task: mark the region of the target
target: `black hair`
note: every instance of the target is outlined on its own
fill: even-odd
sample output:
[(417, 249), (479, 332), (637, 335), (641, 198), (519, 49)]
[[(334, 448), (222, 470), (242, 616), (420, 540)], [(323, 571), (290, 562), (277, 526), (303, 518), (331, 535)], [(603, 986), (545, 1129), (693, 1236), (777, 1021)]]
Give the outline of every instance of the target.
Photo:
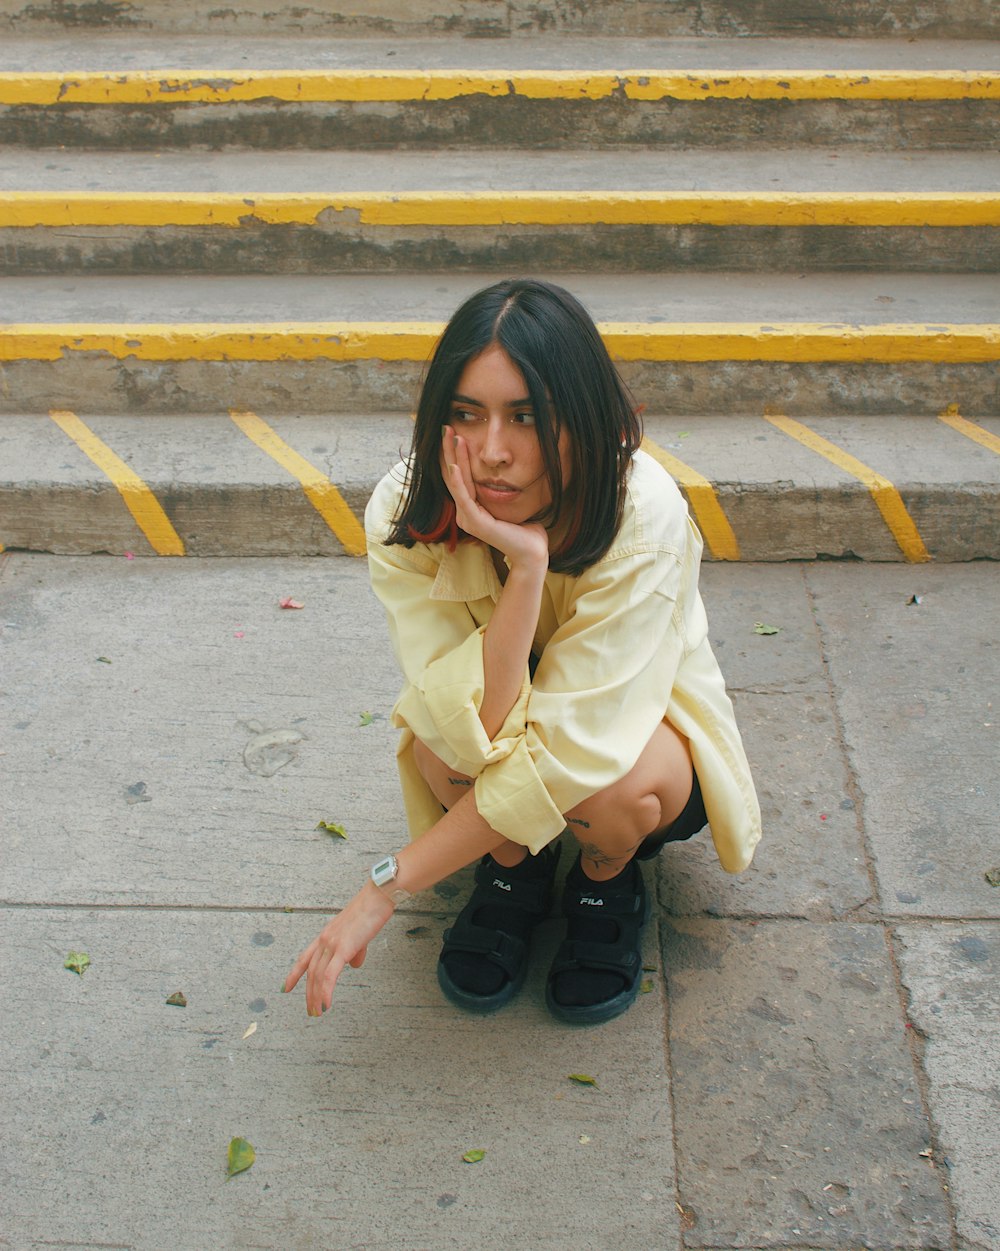
[[(440, 470), (441, 427), (448, 422), (458, 381), (467, 363), (492, 345), (500, 346), (523, 376), (530, 396), (542, 455), (553, 501), (536, 520), (552, 528), (558, 519), (562, 536), (550, 557), (550, 569), (577, 575), (605, 555), (621, 523), (628, 467), (641, 438), (641, 426), (634, 402), (611, 360), (593, 320), (572, 294), (553, 284), (531, 278), (501, 281), (469, 297), (450, 319), (431, 358), (418, 403), (405, 496), (386, 543), (406, 545), (439, 539), (450, 529), (452, 543), (460, 535), (455, 526), (453, 504)], [(565, 428), (569, 436), (571, 471), (568, 484), (563, 481), (558, 439)]]

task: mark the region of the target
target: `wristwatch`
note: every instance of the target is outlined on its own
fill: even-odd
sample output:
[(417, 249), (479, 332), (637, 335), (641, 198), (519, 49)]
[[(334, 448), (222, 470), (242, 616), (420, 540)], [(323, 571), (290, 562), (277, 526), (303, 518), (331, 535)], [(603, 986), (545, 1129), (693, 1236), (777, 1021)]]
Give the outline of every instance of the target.
[(370, 876), (372, 883), (396, 906), (411, 897), (411, 892), (394, 885), (398, 877), (399, 869), (398, 861), (394, 855), (390, 855), (372, 865)]

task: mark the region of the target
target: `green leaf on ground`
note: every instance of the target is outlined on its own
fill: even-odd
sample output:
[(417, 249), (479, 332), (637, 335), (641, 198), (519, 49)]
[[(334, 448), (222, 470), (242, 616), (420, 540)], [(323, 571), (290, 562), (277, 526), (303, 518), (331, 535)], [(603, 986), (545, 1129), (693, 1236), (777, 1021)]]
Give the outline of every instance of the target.
[(321, 830), (331, 835), (346, 840), (349, 836), (343, 826), (337, 823), (321, 820), (316, 827), (317, 830)]
[(993, 887), (1000, 887), (1000, 867), (996, 867), (987, 871), (984, 875), (988, 884)]
[(775, 635), (780, 632), (780, 628), (760, 622), (754, 622), (754, 632), (758, 635), (766, 636)]
[(96, 658), (97, 663), (109, 664), (109, 665), (113, 663), (111, 659), (105, 656), (100, 656)]
[(166, 1003), (168, 1006), (187, 1007), (187, 1002), (186, 998), (180, 990), (172, 994), (167, 998)]
[(64, 962), (64, 968), (82, 976), (91, 963), (89, 955), (83, 952), (69, 951)]
[(480, 1162), (485, 1158), (486, 1151), (482, 1149), (471, 1149), (463, 1153), (462, 1160), (467, 1163), (472, 1164)]
[(255, 1161), (255, 1151), (253, 1147), (246, 1139), (239, 1137), (234, 1137), (229, 1144), (227, 1159), (227, 1180), (251, 1167)]
[(649, 993), (653, 990), (653, 982), (651, 978), (644, 978), (641, 983), (640, 988), (640, 993), (644, 994)]
[(359, 715), (361, 727), (368, 726), (374, 723), (375, 718), (373, 713), (369, 711), (362, 711)]
[(567, 1079), (579, 1085), (597, 1087), (596, 1079), (591, 1076), (584, 1074), (570, 1074)]

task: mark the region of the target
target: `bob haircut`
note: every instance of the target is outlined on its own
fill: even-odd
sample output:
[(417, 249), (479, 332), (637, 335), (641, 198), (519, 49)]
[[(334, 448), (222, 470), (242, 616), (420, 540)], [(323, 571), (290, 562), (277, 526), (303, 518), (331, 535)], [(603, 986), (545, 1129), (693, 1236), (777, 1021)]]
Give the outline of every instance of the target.
[[(415, 542), (448, 541), (453, 550), (459, 539), (468, 537), (457, 528), (454, 503), (444, 484), (440, 466), (441, 429), (450, 420), (453, 397), (466, 364), (493, 344), (501, 347), (525, 379), (552, 496), (552, 504), (532, 520), (552, 528), (558, 520), (564, 533), (550, 557), (550, 569), (577, 575), (605, 555), (621, 523), (628, 467), (641, 438), (641, 426), (633, 400), (618, 374), (590, 315), (568, 291), (540, 280), (504, 280), (469, 297), (453, 315), (435, 349), (421, 392), (411, 449), (406, 492), (386, 543), (412, 547)], [(568, 484), (562, 478), (558, 441), (563, 428), (569, 435), (571, 472)]]

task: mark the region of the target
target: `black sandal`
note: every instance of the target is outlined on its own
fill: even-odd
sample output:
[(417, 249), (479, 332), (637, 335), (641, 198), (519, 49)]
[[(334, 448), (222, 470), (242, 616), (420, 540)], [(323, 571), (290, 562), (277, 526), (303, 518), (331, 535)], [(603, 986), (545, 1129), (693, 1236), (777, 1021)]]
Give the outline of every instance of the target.
[[(633, 858), (618, 877), (607, 883), (594, 881), (581, 886), (577, 870), (570, 870), (563, 895), (562, 912), (569, 920), (568, 935), (559, 948), (548, 975), (546, 990), (546, 1004), (552, 1015), (568, 1024), (585, 1025), (604, 1023), (623, 1013), (635, 1000), (639, 991), (642, 968), (640, 945), (642, 931), (651, 911), (640, 865)], [(596, 1002), (569, 1002), (590, 996), (586, 989), (588, 980), (592, 981)], [(613, 924), (614, 937), (596, 939), (587, 935), (589, 931), (610, 932)], [(610, 995), (599, 997), (609, 982), (622, 987)], [(575, 974), (570, 994), (565, 983), (559, 987), (565, 974)]]
[[(469, 1012), (485, 1014), (501, 1008), (517, 994), (525, 980), (530, 934), (535, 925), (548, 915), (551, 907), (553, 882), (561, 848), (557, 843), (544, 848), (531, 867), (536, 871), (525, 877), (521, 864), (507, 871), (487, 854), (475, 870), (475, 887), (469, 900), (445, 935), (437, 967), (438, 981), (444, 994), (455, 1005)], [(462, 962), (483, 980), (498, 983), (497, 989), (482, 993), (459, 984), (455, 960), (448, 961), (455, 956), (472, 958)], [(485, 909), (493, 924), (483, 924), (481, 917)]]

